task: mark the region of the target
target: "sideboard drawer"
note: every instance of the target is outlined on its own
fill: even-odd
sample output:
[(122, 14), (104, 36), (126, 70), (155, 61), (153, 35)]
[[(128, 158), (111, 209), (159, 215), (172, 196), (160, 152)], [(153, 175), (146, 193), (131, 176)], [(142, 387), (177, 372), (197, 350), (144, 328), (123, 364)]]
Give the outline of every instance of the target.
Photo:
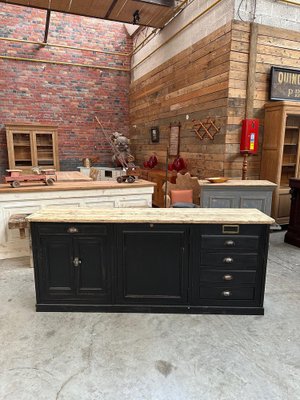
[[(259, 224), (202, 224), (201, 227), (201, 235), (221, 235), (225, 237), (232, 236), (238, 237), (245, 236), (261, 236), (264, 230), (264, 226)], [(230, 212), (230, 210), (227, 211)]]
[(246, 236), (237, 235), (239, 236), (229, 235), (202, 235), (201, 244), (201, 249), (213, 249), (218, 250), (216, 249), (225, 250), (241, 250), (241, 249), (257, 251), (259, 243), (259, 236)]
[(253, 300), (255, 291), (253, 287), (249, 287), (237, 288), (232, 287), (228, 288), (223, 286), (213, 287), (205, 287), (201, 287), (199, 292), (200, 296), (200, 299), (206, 299), (225, 300), (223, 301), (230, 300)]
[(106, 235), (108, 230), (107, 225), (103, 224), (96, 224), (74, 223), (49, 223), (45, 224), (41, 223), (37, 223), (39, 234), (44, 235), (53, 234), (58, 235), (65, 234), (73, 236), (84, 234), (85, 235)]
[(244, 254), (230, 252), (212, 253), (202, 252), (201, 257), (201, 267), (211, 266), (222, 267), (233, 269), (241, 269), (250, 268), (256, 269), (258, 264), (258, 255), (254, 253), (242, 253)]
[(238, 284), (254, 284), (255, 282), (256, 272), (252, 270), (245, 270), (241, 271), (233, 270), (208, 269), (204, 269), (200, 271), (200, 283), (217, 283), (224, 284), (232, 286)]

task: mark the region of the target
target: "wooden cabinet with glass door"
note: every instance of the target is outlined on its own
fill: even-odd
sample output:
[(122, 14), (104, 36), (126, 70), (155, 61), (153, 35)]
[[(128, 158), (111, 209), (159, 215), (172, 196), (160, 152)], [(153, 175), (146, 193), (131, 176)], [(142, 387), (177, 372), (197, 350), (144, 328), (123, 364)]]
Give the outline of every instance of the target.
[(27, 170), (33, 167), (52, 168), (59, 170), (58, 150), (57, 141), (57, 127), (45, 125), (31, 125), (16, 124), (12, 125), (6, 125), (6, 131), (8, 155), (9, 167), (11, 169), (17, 169)]
[(283, 101), (278, 101), (266, 104), (264, 131), (264, 137), (261, 168), (261, 179), (266, 179), (272, 181), (278, 185), (273, 194), (272, 215), (278, 224), (288, 224), (290, 211), (291, 201), (289, 182), (290, 178), (300, 178), (300, 103)]

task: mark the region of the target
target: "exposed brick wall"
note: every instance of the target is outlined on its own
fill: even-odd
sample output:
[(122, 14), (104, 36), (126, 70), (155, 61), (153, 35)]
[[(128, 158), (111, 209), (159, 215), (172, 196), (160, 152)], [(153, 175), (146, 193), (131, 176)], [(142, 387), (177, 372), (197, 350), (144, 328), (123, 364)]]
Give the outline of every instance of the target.
[[(4, 124), (17, 122), (49, 124), (58, 125), (60, 169), (73, 170), (80, 165), (83, 157), (97, 158), (99, 166), (111, 164), (111, 151), (108, 145), (104, 142), (103, 135), (94, 120), (94, 116), (98, 115), (109, 134), (117, 130), (127, 135), (129, 122), (128, 97), (130, 73), (118, 70), (98, 69), (0, 59), (0, 173), (2, 174), (7, 166), (7, 153)], [(117, 52), (130, 53), (132, 46), (131, 40), (121, 24), (90, 18), (52, 12), (48, 38), (48, 43), (59, 44)], [(0, 55), (5, 56), (51, 60), (127, 69), (131, 66), (129, 56), (124, 57), (88, 51), (50, 47), (44, 47), (39, 45), (4, 41), (0, 40)], [(44, 35), (46, 11), (0, 3), (0, 36), (42, 42)]]

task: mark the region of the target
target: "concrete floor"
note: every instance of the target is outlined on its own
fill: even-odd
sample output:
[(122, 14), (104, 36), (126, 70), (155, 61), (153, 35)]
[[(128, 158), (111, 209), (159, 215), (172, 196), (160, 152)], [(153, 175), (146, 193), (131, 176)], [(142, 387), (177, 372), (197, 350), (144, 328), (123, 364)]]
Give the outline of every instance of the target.
[(0, 260), (0, 400), (293, 400), (300, 399), (299, 354), (299, 297), (300, 249), (283, 243), (284, 232), (271, 233), (265, 302), (265, 316), (184, 315), (136, 314), (35, 313), (35, 300), (32, 269), (28, 267), (29, 259)]

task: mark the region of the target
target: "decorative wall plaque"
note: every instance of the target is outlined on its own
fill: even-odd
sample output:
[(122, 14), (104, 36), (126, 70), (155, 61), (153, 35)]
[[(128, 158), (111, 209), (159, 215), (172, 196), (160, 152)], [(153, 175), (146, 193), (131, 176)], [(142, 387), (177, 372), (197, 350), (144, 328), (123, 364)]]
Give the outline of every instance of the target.
[(220, 127), (216, 125), (216, 120), (209, 117), (207, 117), (207, 118), (200, 121), (192, 120), (193, 124), (193, 130), (200, 139), (201, 140), (202, 140), (206, 137), (210, 139), (211, 140), (213, 140), (215, 135), (220, 131)]
[(281, 100), (300, 101), (300, 70), (277, 67), (272, 66), (271, 71), (270, 97), (271, 100)]

